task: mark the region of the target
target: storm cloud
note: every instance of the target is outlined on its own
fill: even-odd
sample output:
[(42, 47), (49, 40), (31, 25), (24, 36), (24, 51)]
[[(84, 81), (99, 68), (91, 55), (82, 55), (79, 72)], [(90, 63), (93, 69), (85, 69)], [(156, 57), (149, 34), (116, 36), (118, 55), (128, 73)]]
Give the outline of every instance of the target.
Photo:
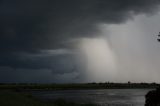
[[(112, 24), (122, 24), (134, 18), (135, 16), (143, 14), (148, 15), (152, 15), (158, 12), (160, 4), (160, 0), (133, 0), (135, 1), (127, 0), (26, 0), (1, 0), (0, 3), (0, 51), (0, 67), (8, 67), (14, 69), (33, 70), (52, 70), (51, 72), (54, 76), (55, 74), (74, 73), (75, 71), (79, 71), (81, 70), (73, 67), (78, 67), (74, 64), (77, 64), (74, 57), (77, 52), (75, 48), (78, 40), (82, 38), (94, 38), (100, 35), (100, 25), (103, 24), (111, 25)], [(0, 73), (6, 73), (2, 71)]]
[(58, 48), (56, 47), (66, 46), (66, 40), (74, 39), (81, 37), (93, 37), (98, 30), (98, 24), (102, 23), (113, 24), (117, 24), (122, 23), (128, 20), (128, 19), (132, 19), (135, 15), (142, 14), (151, 14), (155, 12), (159, 6), (159, 0), (138, 0), (134, 1), (126, 0), (120, 0), (122, 1), (114, 0), (111, 1), (107, 0), (67, 0), (52, 0), (54, 1), (48, 0), (26, 0), (28, 1), (20, 0), (13, 1), (11, 0), (1, 0), (0, 12), (1, 16), (0, 23), (1, 23), (0, 28), (1, 36), (0, 41), (1, 49), (6, 51), (15, 50), (21, 51), (24, 50), (28, 51), (28, 50), (51, 49)]

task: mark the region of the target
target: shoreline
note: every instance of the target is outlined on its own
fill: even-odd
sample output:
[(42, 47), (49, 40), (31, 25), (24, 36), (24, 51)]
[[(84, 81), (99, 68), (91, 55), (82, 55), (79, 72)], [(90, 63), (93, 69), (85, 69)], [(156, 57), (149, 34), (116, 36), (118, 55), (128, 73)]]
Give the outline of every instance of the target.
[(101, 89), (155, 89), (159, 87), (160, 85), (160, 84), (152, 83), (83, 83), (67, 84), (29, 84), (25, 83), (27, 84), (0, 84), (0, 90), (7, 89), (11, 89), (17, 91), (24, 91), (22, 90), (28, 91), (26, 90), (31, 91), (29, 90), (34, 91), (43, 91), (47, 90), (45, 91), (58, 90), (90, 90), (94, 89), (92, 90)]

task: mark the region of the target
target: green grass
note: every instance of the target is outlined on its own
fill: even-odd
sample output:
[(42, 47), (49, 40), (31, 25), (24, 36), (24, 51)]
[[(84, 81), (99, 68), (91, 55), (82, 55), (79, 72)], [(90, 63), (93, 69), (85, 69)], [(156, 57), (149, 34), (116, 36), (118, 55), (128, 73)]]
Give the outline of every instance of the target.
[(23, 93), (17, 92), (10, 90), (0, 90), (0, 106), (96, 106), (92, 104), (79, 104), (71, 102), (68, 102), (63, 99), (57, 99), (56, 101), (50, 102), (43, 102), (33, 97), (28, 93)]

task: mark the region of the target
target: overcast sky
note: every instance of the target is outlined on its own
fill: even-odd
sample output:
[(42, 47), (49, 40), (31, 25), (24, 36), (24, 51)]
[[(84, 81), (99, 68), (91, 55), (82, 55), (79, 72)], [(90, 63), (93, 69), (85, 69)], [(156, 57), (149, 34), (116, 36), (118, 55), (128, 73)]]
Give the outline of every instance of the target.
[(83, 82), (125, 82), (129, 81), (134, 82), (160, 82), (160, 44), (157, 40), (157, 36), (160, 30), (160, 0), (13, 0), (0, 0), (0, 82), (26, 82), (49, 83), (60, 83)]

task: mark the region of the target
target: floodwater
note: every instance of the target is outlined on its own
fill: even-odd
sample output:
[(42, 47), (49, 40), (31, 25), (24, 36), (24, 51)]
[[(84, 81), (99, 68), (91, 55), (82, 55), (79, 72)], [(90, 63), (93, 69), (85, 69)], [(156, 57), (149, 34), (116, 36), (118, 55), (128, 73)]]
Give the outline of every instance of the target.
[(50, 91), (35, 91), (33, 92), (33, 96), (35, 96), (43, 100), (53, 100), (53, 101), (60, 98), (63, 99), (65, 99), (67, 101), (81, 103), (90, 103), (97, 104), (99, 106), (144, 106), (145, 102), (145, 96), (148, 91), (152, 89), (102, 89), (100, 90), (68, 90)]

